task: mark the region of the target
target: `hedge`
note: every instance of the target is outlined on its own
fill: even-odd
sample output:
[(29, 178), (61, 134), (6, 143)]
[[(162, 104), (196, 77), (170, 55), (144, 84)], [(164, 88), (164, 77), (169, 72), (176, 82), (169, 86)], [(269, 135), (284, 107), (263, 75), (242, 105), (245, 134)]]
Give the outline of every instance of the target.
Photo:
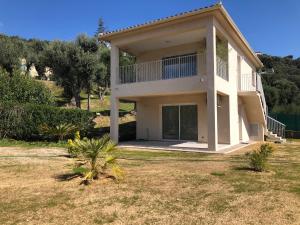
[(21, 104), (25, 104), (29, 103), (34, 104), (44, 104), (48, 105), (54, 103), (54, 98), (49, 88), (48, 88), (42, 83), (30, 77), (26, 74), (22, 74), (18, 71), (14, 71), (12, 75), (7, 74), (0, 67), (0, 102), (15, 102)]
[(39, 126), (43, 124), (47, 124), (49, 126), (55, 126), (61, 124), (72, 124), (78, 127), (82, 133), (86, 133), (90, 128), (94, 126), (93, 120), (95, 116), (94, 113), (78, 109), (68, 109), (45, 105), (25, 104), (4, 103), (0, 103), (0, 138), (6, 137), (7, 138), (12, 138), (22, 140), (41, 140), (46, 138), (39, 134)]

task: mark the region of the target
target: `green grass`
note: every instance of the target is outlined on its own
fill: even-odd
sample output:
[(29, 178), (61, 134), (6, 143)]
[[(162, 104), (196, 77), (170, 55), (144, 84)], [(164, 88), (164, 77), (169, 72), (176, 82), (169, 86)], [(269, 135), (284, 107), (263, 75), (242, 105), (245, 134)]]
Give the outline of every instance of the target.
[[(278, 149), (270, 158), (268, 172), (255, 172), (248, 169), (248, 163), (244, 153), (238, 152), (226, 155), (195, 153), (120, 149), (117, 154), (120, 158), (119, 163), (125, 172), (125, 179), (117, 182), (110, 180), (96, 180), (89, 186), (80, 185), (80, 178), (66, 181), (54, 179), (58, 175), (71, 172), (72, 159), (58, 155), (54, 158), (34, 158), (30, 156), (35, 150), (37, 155), (41, 149), (32, 149), (26, 158), (4, 158), (0, 160), (0, 175), (5, 178), (3, 190), (0, 194), (0, 220), (5, 224), (15, 224), (24, 222), (24, 218), (29, 219), (32, 224), (59, 224), (63, 221), (68, 224), (201, 224), (297, 224), (300, 204), (300, 165), (299, 160), (300, 152), (299, 143), (277, 145)], [(249, 148), (242, 151), (253, 150), (250, 145)], [(48, 148), (49, 153), (53, 150)]]
[(38, 141), (26, 141), (10, 139), (0, 139), (0, 147), (16, 147), (33, 148), (52, 147), (65, 147), (67, 146), (67, 142), (56, 142)]

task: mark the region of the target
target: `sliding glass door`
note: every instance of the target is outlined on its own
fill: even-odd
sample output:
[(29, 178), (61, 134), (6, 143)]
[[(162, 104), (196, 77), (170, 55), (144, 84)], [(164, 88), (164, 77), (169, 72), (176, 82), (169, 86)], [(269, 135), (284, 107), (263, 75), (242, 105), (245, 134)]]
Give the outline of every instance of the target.
[(198, 130), (197, 109), (197, 105), (173, 105), (171, 106), (162, 106), (162, 129), (163, 139), (178, 140), (198, 140)]
[(179, 138), (179, 107), (177, 106), (163, 106), (162, 109), (163, 134), (163, 139), (173, 139), (178, 140)]

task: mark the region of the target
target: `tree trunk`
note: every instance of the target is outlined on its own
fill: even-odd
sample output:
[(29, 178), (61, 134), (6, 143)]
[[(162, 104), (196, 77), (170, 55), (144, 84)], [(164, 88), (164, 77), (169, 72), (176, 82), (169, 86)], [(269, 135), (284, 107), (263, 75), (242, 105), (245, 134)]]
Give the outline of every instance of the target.
[(76, 107), (81, 109), (81, 102), (80, 93), (81, 92), (77, 93), (74, 95), (76, 106)]
[(87, 109), (89, 112), (90, 110), (90, 92), (88, 90), (88, 94), (87, 92), (88, 96)]

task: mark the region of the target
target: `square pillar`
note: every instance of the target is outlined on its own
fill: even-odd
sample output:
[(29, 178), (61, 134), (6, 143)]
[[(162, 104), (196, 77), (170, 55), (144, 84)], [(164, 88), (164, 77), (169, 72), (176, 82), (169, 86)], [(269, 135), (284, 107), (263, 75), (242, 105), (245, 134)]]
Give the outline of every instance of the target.
[(111, 96), (110, 99), (110, 136), (112, 140), (116, 143), (118, 143), (119, 139), (119, 99), (113, 96)]
[(230, 145), (234, 145), (239, 144), (240, 140), (239, 123), (239, 118), (238, 97), (238, 91), (240, 83), (239, 81), (240, 77), (239, 72), (240, 74), (240, 64), (239, 62), (241, 58), (239, 57), (237, 52), (234, 49), (230, 42), (228, 40), (228, 69), (229, 81), (230, 89), (228, 95), (229, 93), (229, 113), (230, 129), (229, 134), (230, 132)]
[(119, 78), (118, 79), (119, 74), (118, 69), (119, 71), (119, 48), (113, 44), (111, 44), (111, 75), (110, 82), (111, 88), (110, 109), (110, 136), (112, 140), (116, 143), (118, 143), (119, 139), (119, 100), (116, 96), (115, 93), (116, 89), (115, 87)]
[(111, 71), (110, 83), (112, 91), (113, 92), (117, 83), (119, 79), (119, 48), (113, 44), (111, 44), (110, 56), (111, 56), (110, 62), (111, 64), (111, 68), (110, 73)]
[(207, 112), (208, 134), (208, 149), (212, 151), (218, 151), (218, 134), (217, 111), (217, 101), (216, 78), (216, 29), (214, 23), (214, 18), (210, 17), (207, 22), (206, 45), (206, 59), (207, 67), (206, 65), (207, 73)]

